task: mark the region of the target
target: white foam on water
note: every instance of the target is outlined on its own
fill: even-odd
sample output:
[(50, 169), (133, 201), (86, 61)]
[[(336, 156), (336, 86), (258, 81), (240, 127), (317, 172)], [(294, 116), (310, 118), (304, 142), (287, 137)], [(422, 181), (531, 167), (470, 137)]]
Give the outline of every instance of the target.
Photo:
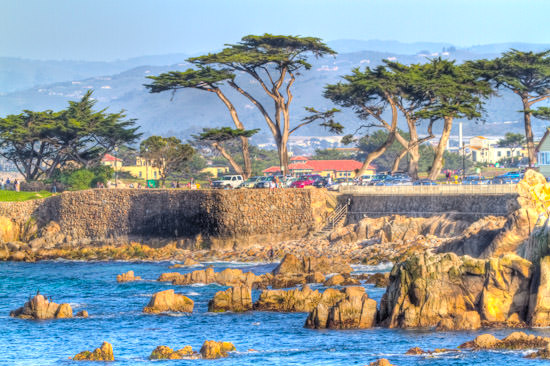
[(390, 272), (394, 265), (392, 262), (385, 262), (377, 265), (351, 265), (352, 269), (356, 272), (364, 272), (368, 273), (373, 272)]

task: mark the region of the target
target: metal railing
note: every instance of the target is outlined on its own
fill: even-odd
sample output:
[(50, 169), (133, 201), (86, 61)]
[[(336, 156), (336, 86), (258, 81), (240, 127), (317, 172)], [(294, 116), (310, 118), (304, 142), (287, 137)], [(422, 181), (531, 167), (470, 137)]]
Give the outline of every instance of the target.
[(349, 203), (345, 203), (347, 204), (337, 206), (335, 210), (328, 216), (327, 220), (327, 224), (324, 228), (328, 230), (333, 230), (341, 221), (346, 219), (347, 217), (348, 211), (348, 207)]
[(477, 195), (493, 195), (516, 194), (516, 184), (490, 185), (468, 185), (444, 184), (442, 185), (395, 186), (342, 186), (338, 189), (340, 193), (358, 195)]

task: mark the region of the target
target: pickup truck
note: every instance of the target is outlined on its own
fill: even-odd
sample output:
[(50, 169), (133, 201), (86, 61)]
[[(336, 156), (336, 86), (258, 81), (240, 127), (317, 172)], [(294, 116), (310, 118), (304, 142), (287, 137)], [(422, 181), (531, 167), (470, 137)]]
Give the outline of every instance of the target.
[(236, 188), (243, 183), (244, 179), (241, 175), (226, 175), (217, 180), (212, 182), (212, 188), (223, 189), (227, 189)]

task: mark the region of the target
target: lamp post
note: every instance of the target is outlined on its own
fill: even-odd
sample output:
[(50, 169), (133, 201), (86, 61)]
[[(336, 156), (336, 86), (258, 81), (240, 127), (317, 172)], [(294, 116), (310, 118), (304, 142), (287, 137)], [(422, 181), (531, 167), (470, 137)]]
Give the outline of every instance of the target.
[(146, 155), (145, 153), (145, 158), (146, 174), (146, 188), (148, 188), (148, 161), (147, 157), (148, 153), (148, 148), (146, 148), (145, 151)]
[(115, 188), (118, 188), (118, 184), (117, 167), (118, 160), (117, 158), (118, 146), (116, 146), (114, 147), (115, 157), (115, 173), (114, 171), (115, 177)]

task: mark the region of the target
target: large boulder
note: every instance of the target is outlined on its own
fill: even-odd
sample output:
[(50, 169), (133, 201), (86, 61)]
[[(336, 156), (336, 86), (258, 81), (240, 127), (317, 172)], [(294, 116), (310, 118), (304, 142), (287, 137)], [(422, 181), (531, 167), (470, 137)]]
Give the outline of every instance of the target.
[(192, 312), (194, 305), (194, 301), (181, 294), (176, 294), (173, 289), (168, 289), (170, 290), (161, 291), (154, 294), (150, 300), (148, 304), (143, 310), (143, 312), (155, 314), (165, 312), (171, 311), (176, 312)]
[(363, 287), (348, 287), (341, 290), (331, 289), (327, 289), (323, 294), (318, 304), (309, 314), (305, 324), (306, 327), (320, 329), (324, 328), (339, 329), (372, 328), (375, 325), (377, 317), (377, 305), (375, 300), (369, 298)]
[(238, 285), (239, 286), (234, 286), (224, 291), (220, 291), (216, 293), (213, 299), (209, 301), (208, 307), (208, 311), (213, 312), (223, 312), (227, 311), (238, 312), (244, 312), (252, 309), (251, 289), (249, 287)]
[(527, 318), (528, 321), (531, 326), (542, 327), (550, 325), (550, 256), (545, 256), (540, 261), (539, 267), (535, 270), (531, 284), (531, 294)]
[(228, 352), (235, 351), (235, 347), (232, 343), (228, 342), (219, 342), (211, 340), (206, 340), (203, 344), (200, 350), (200, 353), (204, 359), (215, 359), (229, 356), (228, 355)]
[(23, 307), (17, 309), (10, 312), (10, 316), (26, 319), (30, 319), (43, 320), (48, 319), (71, 318), (73, 317), (72, 307), (68, 303), (58, 304), (47, 300), (45, 296), (38, 294), (25, 303)]
[(115, 361), (114, 357), (112, 345), (108, 342), (104, 342), (100, 348), (96, 348), (93, 352), (88, 351), (84, 351), (79, 353), (73, 357), (73, 361)]
[(429, 252), (414, 255), (393, 267), (390, 277), (390, 283), (382, 299), (380, 309), (381, 324), (390, 327), (439, 327), (443, 329), (475, 329), (481, 327), (481, 322), (500, 324), (510, 321), (525, 322), (530, 295), (529, 285), (532, 271), (532, 263), (514, 254), (508, 254), (499, 258), (492, 258), (488, 260), (477, 259), (466, 256), (460, 257), (453, 253), (435, 254)]
[(117, 275), (117, 282), (121, 283), (122, 282), (129, 282), (141, 280), (141, 277), (137, 276), (134, 275), (134, 271), (131, 270), (127, 272), (119, 275)]
[(305, 285), (301, 289), (283, 290), (263, 290), (254, 306), (254, 310), (263, 311), (296, 312), (310, 312), (316, 307), (322, 295), (317, 290), (313, 291), (309, 286)]
[(302, 258), (298, 258), (292, 254), (286, 254), (280, 264), (271, 272), (275, 275), (280, 274), (295, 274), (299, 273), (304, 274), (319, 272), (322, 274), (335, 273), (350, 273), (353, 269), (341, 258), (329, 258), (324, 256), (316, 257), (307, 256)]
[(201, 357), (198, 353), (193, 351), (191, 346), (185, 346), (184, 348), (177, 350), (173, 350), (172, 348), (165, 346), (158, 346), (152, 352), (148, 359), (154, 360), (171, 359), (195, 359)]

